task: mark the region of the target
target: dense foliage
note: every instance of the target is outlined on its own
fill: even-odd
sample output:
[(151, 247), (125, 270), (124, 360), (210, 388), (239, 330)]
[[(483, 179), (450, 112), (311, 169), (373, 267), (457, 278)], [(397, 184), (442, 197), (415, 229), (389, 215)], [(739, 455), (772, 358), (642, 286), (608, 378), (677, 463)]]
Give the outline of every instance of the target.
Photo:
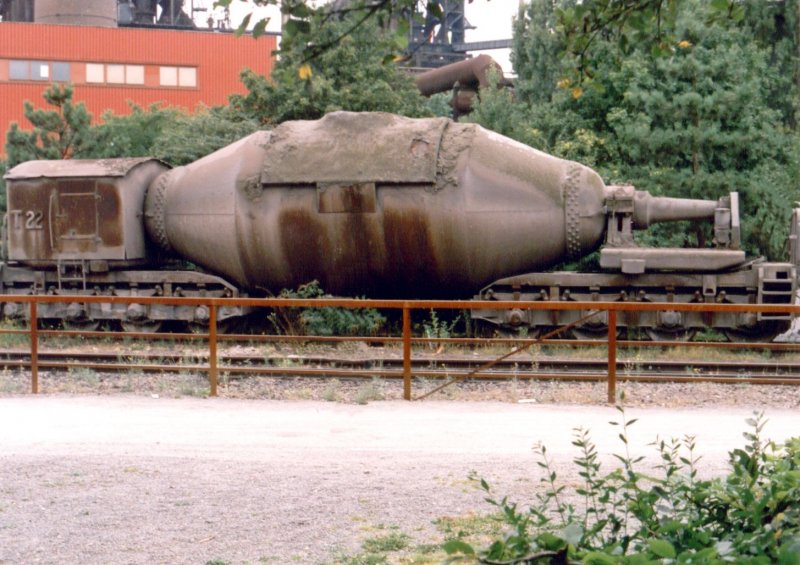
[[(247, 71), (241, 76), (249, 94), (231, 96), (231, 105), (234, 110), (262, 124), (275, 124), (292, 119), (316, 119), (331, 111), (339, 110), (362, 111), (382, 111), (411, 116), (423, 116), (431, 113), (424, 98), (420, 95), (411, 78), (400, 71), (391, 61), (398, 48), (396, 34), (381, 28), (374, 20), (360, 26), (337, 41), (335, 45), (310, 61), (306, 61), (303, 49), (284, 48), (269, 78)], [(315, 31), (319, 42), (331, 42), (353, 26), (351, 18), (346, 17), (340, 20), (331, 20)]]
[[(345, 336), (352, 335), (357, 336), (374, 335), (385, 325), (386, 319), (379, 311), (373, 308), (364, 308), (360, 309), (327, 307), (325, 308), (291, 308), (275, 309), (268, 317), (269, 322), (277, 333), (288, 335)], [(285, 289), (279, 294), (279, 298), (308, 299), (331, 297), (327, 295), (316, 280), (300, 286), (296, 289)]]
[(745, 433), (747, 444), (729, 453), (730, 472), (724, 478), (698, 479), (697, 468), (698, 457), (694, 438), (655, 442), (660, 459), (659, 476), (638, 470), (643, 457), (631, 455), (628, 448), (630, 428), (637, 420), (628, 420), (620, 407), (621, 420), (610, 424), (618, 426), (624, 453), (614, 455), (620, 466), (609, 473), (602, 473), (598, 454), (587, 430), (576, 429), (573, 444), (580, 454), (574, 459), (580, 479), (572, 497), (560, 482), (544, 445), (536, 447), (544, 490), (533, 507), (523, 511), (506, 498), (496, 499), (486, 481), (479, 480), (480, 487), (488, 494), (487, 501), (500, 510), (508, 526), (508, 535), (484, 548), (475, 548), (457, 537), (444, 544), (453, 561), (492, 563), (554, 563), (618, 564), (677, 563), (718, 564), (724, 563), (791, 564), (800, 562), (800, 438), (789, 439), (783, 447), (764, 440), (762, 434), (766, 420), (759, 414), (748, 421), (752, 431)]
[[(742, 221), (749, 252), (782, 258), (791, 207), (796, 199), (800, 157), (796, 115), (800, 101), (798, 0), (779, 3), (743, 2), (727, 18), (721, 2), (686, 0), (669, 3), (674, 13), (662, 23), (664, 37), (673, 38), (673, 43), (654, 51), (646, 41), (620, 44), (619, 35), (603, 29), (593, 36), (590, 66), (594, 71), (591, 81), (577, 82), (571, 74), (575, 61), (563, 55), (569, 41), (562, 29), (564, 13), (576, 7), (571, 0), (532, 0), (520, 13), (515, 23), (514, 65), (519, 76), (514, 100), (505, 92), (485, 92), (472, 120), (538, 148), (594, 167), (610, 182), (626, 182), (653, 193), (692, 198), (717, 198), (731, 191), (738, 191), (742, 199)], [(699, 229), (656, 229), (646, 237), (663, 245), (703, 245), (710, 235)]]
[(21, 130), (17, 123), (12, 123), (7, 135), (6, 153), (9, 166), (13, 166), (24, 161), (34, 159), (64, 159), (80, 157), (87, 153), (93, 142), (89, 133), (91, 117), (83, 102), (73, 103), (73, 88), (68, 85), (63, 86), (53, 84), (43, 92), (43, 98), (53, 109), (37, 109), (28, 101), (24, 101), (24, 115), (34, 128), (30, 130)]

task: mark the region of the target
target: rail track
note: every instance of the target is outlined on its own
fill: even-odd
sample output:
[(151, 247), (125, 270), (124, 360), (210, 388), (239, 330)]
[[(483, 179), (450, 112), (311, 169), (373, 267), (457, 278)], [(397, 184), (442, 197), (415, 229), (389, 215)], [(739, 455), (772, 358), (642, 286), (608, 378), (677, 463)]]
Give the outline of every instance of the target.
[[(579, 359), (562, 356), (534, 355), (527, 351), (501, 361), (483, 354), (447, 355), (418, 354), (412, 361), (413, 377), (430, 379), (513, 380), (599, 381), (607, 379), (607, 359)], [(261, 354), (224, 352), (217, 355), (218, 370), (229, 379), (259, 376), (336, 378), (343, 379), (374, 378), (399, 379), (403, 376), (402, 357), (396, 352), (351, 355), (343, 354)], [(718, 360), (642, 359), (638, 357), (617, 360), (617, 377), (622, 380), (645, 382), (701, 382), (785, 385), (800, 385), (800, 362), (793, 360)], [(157, 352), (124, 352), (39, 351), (38, 364), (42, 371), (66, 372), (82, 369), (105, 374), (138, 372), (143, 373), (205, 373), (209, 366), (208, 354), (202, 351), (192, 352), (161, 351)], [(24, 350), (4, 349), (0, 351), (0, 368), (8, 370), (23, 370), (30, 366), (30, 353)]]

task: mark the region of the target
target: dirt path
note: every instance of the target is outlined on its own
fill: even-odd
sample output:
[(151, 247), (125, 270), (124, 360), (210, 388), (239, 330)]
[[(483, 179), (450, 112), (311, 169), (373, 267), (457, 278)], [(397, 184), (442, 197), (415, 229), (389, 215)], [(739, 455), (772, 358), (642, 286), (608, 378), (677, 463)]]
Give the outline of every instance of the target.
[[(320, 563), (357, 550), (362, 540), (382, 528), (397, 527), (418, 542), (441, 542), (430, 522), (437, 517), (489, 510), (465, 479), (474, 470), (496, 485), (498, 492), (529, 497), (539, 482), (530, 446), (542, 440), (564, 476), (572, 474), (572, 429), (579, 426), (592, 429), (600, 453), (619, 451), (618, 430), (606, 424), (619, 416), (613, 408), (500, 403), (428, 402), (377, 402), (364, 406), (335, 403), (221, 399), (160, 399), (129, 396), (58, 396), (0, 398), (0, 563), (203, 563), (217, 558), (229, 563)], [(727, 450), (740, 444), (752, 408), (630, 409), (629, 416), (641, 418), (632, 430), (633, 450), (654, 457), (650, 443), (657, 436), (697, 435), (704, 474), (724, 471)], [(768, 411), (767, 436), (778, 441), (800, 433), (800, 411), (776, 409)]]

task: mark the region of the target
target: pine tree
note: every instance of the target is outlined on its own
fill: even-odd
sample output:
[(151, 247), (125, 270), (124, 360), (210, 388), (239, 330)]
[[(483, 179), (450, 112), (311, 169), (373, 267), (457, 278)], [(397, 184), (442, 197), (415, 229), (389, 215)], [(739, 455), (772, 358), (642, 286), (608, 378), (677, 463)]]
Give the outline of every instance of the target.
[(16, 122), (12, 122), (6, 138), (6, 146), (7, 164), (9, 168), (27, 160), (38, 159), (66, 159), (81, 156), (91, 150), (94, 142), (90, 132), (91, 114), (87, 111), (84, 103), (73, 103), (73, 88), (69, 85), (60, 86), (54, 83), (44, 91), (43, 98), (52, 109), (37, 109), (27, 100), (24, 104), (24, 115), (34, 128), (30, 131), (23, 131)]
[[(789, 159), (790, 143), (779, 111), (770, 107), (770, 72), (767, 53), (743, 30), (721, 25), (709, 26), (703, 22), (701, 5), (697, 4), (679, 18), (677, 32), (682, 39), (672, 57), (652, 59), (641, 53), (628, 58), (620, 71), (611, 74), (618, 83), (625, 85), (624, 99), (608, 114), (619, 173), (639, 186), (652, 192), (692, 198), (717, 198), (730, 191), (738, 191), (742, 199), (742, 218), (751, 251), (777, 257), (781, 253), (788, 225), (788, 212), (792, 196), (790, 182), (781, 171)], [(703, 245), (707, 234), (694, 228), (680, 243)]]
[[(791, 205), (797, 198), (796, 178), (800, 157), (795, 118), (800, 99), (796, 85), (800, 29), (797, 25), (799, 0), (767, 3), (751, 0), (736, 5), (737, 18), (726, 18), (716, 4), (702, 0), (683, 0), (673, 4), (678, 11), (663, 36), (675, 39), (656, 54), (648, 42), (621, 44), (611, 36), (597, 35), (592, 43), (592, 80), (579, 86), (565, 78), (556, 79), (562, 39), (558, 26), (558, 14), (575, 6), (574, 0), (533, 0), (516, 24), (514, 62), (518, 74), (517, 103), (525, 106), (525, 122), (514, 127), (538, 132), (544, 149), (594, 166), (608, 182), (631, 182), (641, 189), (672, 196), (715, 199), (731, 191), (741, 192), (743, 229), (748, 235), (748, 250), (778, 259), (782, 256)], [(645, 239), (661, 245), (702, 245), (711, 234), (691, 227), (685, 232), (673, 228), (657, 228)], [(562, 61), (567, 77), (571, 65)]]

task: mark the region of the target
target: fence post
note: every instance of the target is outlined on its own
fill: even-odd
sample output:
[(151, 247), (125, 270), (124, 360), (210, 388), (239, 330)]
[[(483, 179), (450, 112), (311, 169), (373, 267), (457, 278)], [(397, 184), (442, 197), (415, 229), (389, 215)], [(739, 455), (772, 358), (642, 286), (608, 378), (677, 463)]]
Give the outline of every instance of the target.
[(612, 309), (608, 311), (608, 395), (607, 400), (610, 405), (616, 403), (616, 360), (617, 346), (616, 342), (617, 332), (617, 311)]
[(407, 305), (403, 305), (403, 396), (405, 400), (411, 400), (411, 330), (410, 311)]
[(210, 396), (217, 397), (218, 370), (217, 363), (217, 306), (211, 303), (209, 315), (209, 376)]
[(34, 302), (30, 302), (30, 339), (31, 361), (31, 392), (34, 394), (38, 394), (39, 390), (38, 369), (38, 332), (37, 309), (37, 304)]

